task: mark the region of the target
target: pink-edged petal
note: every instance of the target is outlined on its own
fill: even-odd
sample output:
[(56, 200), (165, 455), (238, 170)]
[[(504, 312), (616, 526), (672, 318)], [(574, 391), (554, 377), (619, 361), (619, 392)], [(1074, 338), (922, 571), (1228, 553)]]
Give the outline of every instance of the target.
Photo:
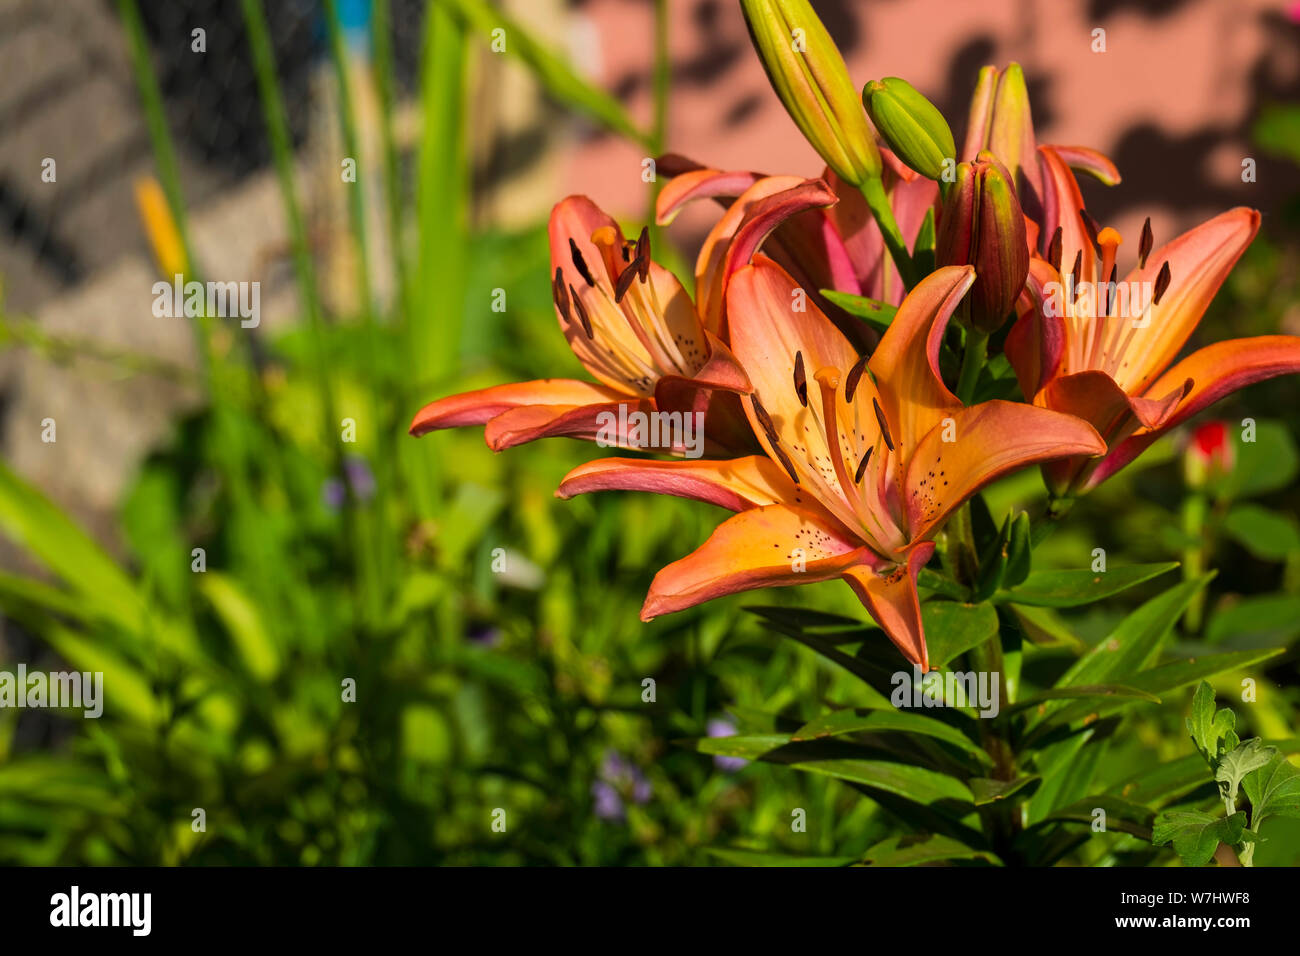
[(911, 550), (903, 563), (891, 568), (880, 569), (864, 563), (846, 569), (842, 576), (851, 586), (871, 615), (908, 660), (925, 672), (929, 670), (928, 652), (922, 622), (916, 583), (917, 575), (929, 560), (935, 549), (933, 542), (925, 542)]
[(1053, 146), (1040, 146), (1038, 150), (1043, 182), (1043, 225), (1040, 235), (1043, 255), (1057, 228), (1062, 230), (1060, 267), (1063, 275), (1072, 271), (1077, 257), (1081, 256), (1081, 266), (1078, 281), (1080, 285), (1097, 281), (1097, 260), (1095, 251), (1080, 214), (1084, 208), (1084, 202), (1075, 176), (1066, 160)]
[(408, 432), (416, 437), (437, 429), (482, 424), (509, 410), (530, 405), (557, 405), (578, 406), (607, 403), (627, 396), (625, 392), (581, 380), (564, 379), (545, 379), (527, 382), (507, 384), (449, 396), (426, 405), (415, 415)]
[(718, 526), (706, 542), (689, 555), (663, 568), (654, 579), (641, 612), (642, 621), (695, 606), (720, 596), (765, 587), (787, 586), (831, 579), (865, 559), (869, 552), (840, 525), (815, 513), (780, 503), (740, 512)]
[(1173, 413), (1157, 427), (1143, 430), (1123, 441), (1092, 470), (1083, 486), (1086, 490), (1095, 487), (1128, 464), (1163, 434), (1229, 394), (1251, 384), (1281, 375), (1300, 372), (1300, 338), (1276, 335), (1224, 341), (1212, 344), (1189, 355), (1166, 372), (1148, 390), (1148, 394), (1159, 394), (1179, 381), (1191, 380), (1192, 386)]
[[(485, 426), (485, 441), (495, 452), (543, 438), (567, 437), (598, 442), (607, 447), (642, 449), (643, 445), (629, 440), (629, 429), (624, 424), (636, 411), (648, 415), (656, 410), (654, 402), (647, 399), (638, 400), (626, 399), (622, 401), (581, 406), (561, 405), (534, 405), (517, 407), (495, 417)], [(679, 454), (683, 449), (676, 447), (664, 447), (656, 450)]]
[(1098, 151), (1087, 147), (1053, 144), (1049, 147), (1072, 169), (1088, 173), (1106, 185), (1113, 186), (1121, 183), (1121, 176), (1118, 169), (1110, 158)]
[(1150, 393), (1160, 397), (1150, 398), (1131, 396), (1124, 392), (1110, 376), (1098, 370), (1089, 370), (1053, 379), (1043, 390), (1040, 402), (1047, 407), (1082, 419), (1090, 423), (1104, 438), (1113, 443), (1116, 436), (1130, 433), (1138, 428), (1155, 428), (1167, 421), (1185, 394), (1191, 380), (1186, 379), (1163, 393), (1153, 388)]
[(740, 196), (759, 180), (763, 178), (762, 174), (744, 171), (726, 171), (708, 168), (700, 168), (675, 175), (662, 189), (656, 201), (656, 222), (661, 225), (669, 225), (686, 204), (700, 199), (731, 199)]
[(756, 455), (728, 460), (681, 460), (665, 461), (612, 458), (599, 459), (580, 466), (566, 475), (555, 495), (566, 499), (580, 494), (609, 490), (643, 491), (703, 501), (736, 512), (784, 502), (795, 502), (800, 495), (797, 488), (782, 469), (765, 456)]
[[(1143, 326), (1123, 329), (1123, 342), (1114, 349), (1107, 347), (1107, 358), (1111, 361), (1116, 381), (1127, 391), (1138, 393), (1161, 374), (1183, 348), (1228, 275), (1259, 229), (1260, 212), (1239, 206), (1206, 221), (1150, 254), (1145, 268), (1132, 271), (1125, 280), (1129, 287), (1152, 288), (1164, 264), (1169, 264), (1171, 280), (1159, 304), (1151, 304)], [(1143, 292), (1140, 302), (1150, 302), (1151, 292)]]
[(1049, 263), (1036, 257), (1031, 258), (1026, 290), (1022, 295), (1023, 308), (1019, 308), (1020, 316), (1008, 333), (1003, 348), (1015, 372), (1023, 394), (1031, 402), (1040, 389), (1057, 374), (1066, 345), (1067, 330), (1060, 308), (1046, 309), (1044, 302), (1050, 293), (1047, 288), (1052, 282), (1059, 286), (1059, 276)]
[(1067, 414), (1026, 404), (1003, 401), (990, 401), (951, 412), (952, 424), (940, 423), (923, 438), (910, 460), (904, 482), (905, 503), (910, 541), (923, 540), (935, 532), (947, 517), (969, 497), (989, 483), (1017, 469), (1068, 456), (1094, 456), (1104, 453), (1107, 446), (1090, 424)]
[(937, 270), (920, 282), (904, 300), (868, 364), (877, 384), (885, 416), (892, 429), (897, 452), (905, 462), (920, 438), (960, 403), (943, 382), (938, 363), (942, 338), (952, 313), (974, 280), (975, 272), (972, 266), (948, 266)]

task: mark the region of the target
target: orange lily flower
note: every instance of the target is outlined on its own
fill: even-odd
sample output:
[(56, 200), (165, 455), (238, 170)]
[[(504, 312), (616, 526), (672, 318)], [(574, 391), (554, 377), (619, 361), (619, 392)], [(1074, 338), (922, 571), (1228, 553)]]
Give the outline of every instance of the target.
[(1049, 487), (1057, 497), (1087, 492), (1131, 461), (1162, 434), (1226, 395), (1253, 382), (1300, 370), (1300, 338), (1277, 335), (1217, 342), (1176, 361), (1221, 285), (1258, 230), (1260, 214), (1240, 206), (1203, 223), (1154, 252), (1148, 221), (1141, 239), (1135, 268), (1118, 284), (1117, 253), (1122, 238), (1112, 228), (1098, 229), (1086, 212), (1067, 158), (1053, 147), (1042, 147), (1049, 261), (1033, 259), (1021, 316), (1003, 346), (1027, 398), (1036, 404), (1075, 415), (1092, 424), (1108, 442), (1108, 453), (1101, 459), (1067, 459), (1044, 466)]
[(656, 461), (604, 459), (574, 469), (556, 492), (561, 497), (602, 489), (647, 490), (712, 502), (737, 512), (692, 554), (662, 569), (653, 581), (641, 614), (644, 621), (733, 592), (843, 577), (873, 616), (908, 660), (929, 670), (915, 577), (935, 551), (932, 539), (949, 515), (985, 484), (1015, 469), (1065, 455), (1099, 454), (1105, 446), (1091, 426), (1073, 417), (1027, 404), (993, 401), (965, 408), (943, 383), (938, 370), (939, 349), (949, 318), (975, 277), (971, 266), (942, 268), (923, 280), (904, 301), (868, 363), (814, 304), (798, 311), (797, 282), (771, 259), (761, 256), (733, 276), (727, 294), (732, 346), (754, 389), (744, 405), (766, 454), (727, 461)]
[[(626, 240), (614, 220), (585, 196), (571, 196), (554, 206), (549, 222), (553, 293), (561, 328), (574, 353), (596, 380), (550, 379), (503, 385), (455, 395), (432, 402), (416, 413), (409, 430), (415, 437), (440, 428), (485, 424), (486, 443), (496, 451), (543, 437), (564, 436), (595, 440), (610, 417), (625, 423), (634, 411), (705, 411), (711, 451), (748, 450), (754, 447), (734, 392), (748, 390), (746, 377), (721, 339), (701, 322), (691, 298), (672, 273), (651, 261), (646, 230), (636, 242)], [(625, 433), (616, 436), (619, 447), (629, 447)]]

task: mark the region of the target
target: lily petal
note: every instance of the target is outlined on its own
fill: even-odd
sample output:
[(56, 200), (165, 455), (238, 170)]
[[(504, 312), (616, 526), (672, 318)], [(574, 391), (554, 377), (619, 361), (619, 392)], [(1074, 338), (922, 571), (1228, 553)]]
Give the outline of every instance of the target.
[(1113, 161), (1099, 151), (1087, 147), (1053, 144), (1050, 148), (1072, 169), (1088, 173), (1106, 185), (1113, 186), (1121, 183), (1121, 176)]
[(1040, 239), (1041, 243), (1050, 243), (1057, 227), (1062, 230), (1060, 267), (1063, 274), (1071, 271), (1076, 258), (1081, 255), (1081, 267), (1077, 281), (1079, 285), (1096, 281), (1097, 263), (1095, 251), (1080, 214), (1084, 209), (1084, 202), (1077, 181), (1066, 159), (1052, 146), (1039, 146), (1038, 150), (1043, 178), (1043, 213)]
[(991, 401), (951, 412), (951, 429), (941, 423), (923, 437), (910, 460), (904, 483), (909, 536), (912, 541), (923, 540), (934, 532), (951, 513), (980, 488), (1016, 469), (1071, 455), (1094, 456), (1103, 454), (1107, 446), (1091, 425), (1070, 415), (1017, 402)]
[(934, 542), (925, 542), (910, 551), (904, 563), (886, 573), (864, 564), (848, 568), (842, 575), (890, 639), (909, 660), (924, 672), (929, 670), (928, 654), (921, 617), (916, 582), (917, 575), (935, 551)]
[(656, 220), (659, 225), (669, 225), (686, 204), (699, 199), (730, 199), (740, 196), (764, 176), (758, 173), (743, 171), (726, 171), (708, 168), (700, 168), (676, 175), (664, 185), (656, 201)]
[(512, 409), (534, 405), (554, 405), (577, 406), (607, 403), (625, 397), (625, 393), (605, 386), (574, 379), (545, 379), (527, 382), (507, 384), (449, 396), (426, 405), (415, 415), (408, 432), (417, 437), (437, 429), (484, 424), (501, 414)]
[(1194, 352), (1173, 366), (1150, 387), (1149, 394), (1158, 394), (1181, 380), (1191, 380), (1192, 386), (1174, 412), (1158, 426), (1138, 433), (1123, 442), (1095, 467), (1086, 484), (1087, 488), (1095, 487), (1129, 463), (1163, 434), (1229, 394), (1248, 385), (1284, 374), (1300, 373), (1300, 337), (1273, 335), (1217, 342)]
[(564, 499), (591, 492), (609, 490), (643, 491), (703, 501), (737, 512), (784, 502), (793, 502), (800, 497), (797, 488), (781, 468), (764, 455), (754, 455), (730, 460), (684, 460), (662, 461), (647, 459), (604, 458), (581, 465), (566, 475), (556, 493), (557, 497)]
[(663, 568), (655, 577), (640, 614), (643, 621), (698, 605), (724, 595), (765, 587), (786, 586), (832, 579), (853, 565), (867, 559), (868, 550), (856, 542), (839, 523), (828, 521), (812, 512), (778, 503), (741, 512), (719, 525), (707, 541), (689, 555)]
[(895, 443), (904, 462), (914, 449), (919, 439), (961, 404), (943, 382), (938, 363), (943, 336), (952, 313), (975, 279), (975, 272), (972, 266), (949, 266), (938, 269), (919, 283), (904, 300), (867, 366), (879, 386), (880, 398), (887, 420), (895, 430)]
[(1057, 374), (1066, 343), (1066, 328), (1059, 309), (1046, 309), (1044, 303), (1048, 295), (1047, 285), (1060, 282), (1059, 274), (1044, 259), (1031, 257), (1026, 291), (1022, 294), (1020, 316), (1008, 333), (1003, 348), (1016, 374), (1022, 393), (1027, 401), (1032, 401), (1043, 385)]
[(1116, 381), (1128, 392), (1140, 392), (1170, 364), (1187, 341), (1229, 273), (1258, 231), (1261, 215), (1256, 209), (1237, 207), (1199, 225), (1151, 254), (1144, 269), (1136, 269), (1125, 278), (1125, 283), (1153, 284), (1166, 262), (1170, 268), (1171, 281), (1159, 304), (1152, 304), (1144, 326), (1126, 329), (1124, 343), (1118, 346), (1118, 352), (1108, 349)]
[[(649, 399), (635, 400), (624, 397), (621, 401), (580, 406), (562, 405), (533, 405), (517, 407), (497, 416), (486, 424), (485, 439), (491, 450), (498, 451), (542, 438), (565, 437), (604, 442), (612, 447), (642, 449), (642, 444), (629, 441), (628, 430), (621, 425), (636, 412), (649, 414), (655, 411), (655, 403)], [(663, 451), (681, 453), (681, 448), (664, 448)]]

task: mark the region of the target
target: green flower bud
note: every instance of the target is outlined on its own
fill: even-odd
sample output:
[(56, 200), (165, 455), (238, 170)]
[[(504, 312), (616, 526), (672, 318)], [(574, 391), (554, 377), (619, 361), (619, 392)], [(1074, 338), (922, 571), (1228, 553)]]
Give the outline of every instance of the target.
[(914, 170), (931, 179), (939, 180), (943, 172), (945, 161), (956, 163), (956, 149), (953, 135), (944, 117), (934, 105), (905, 80), (897, 77), (889, 77), (868, 83), (862, 94), (863, 105), (879, 133), (901, 160)]
[(841, 179), (857, 187), (881, 175), (881, 158), (842, 56), (807, 0), (740, 0), (752, 40), (772, 86), (803, 135)]
[(973, 163), (962, 163), (957, 167), (956, 180), (944, 201), (935, 251), (937, 266), (973, 264), (977, 278), (957, 311), (958, 321), (990, 334), (1001, 326), (1012, 310), (1025, 284), (1029, 268), (1029, 254), (1024, 216), (1009, 172), (989, 152), (981, 152)]

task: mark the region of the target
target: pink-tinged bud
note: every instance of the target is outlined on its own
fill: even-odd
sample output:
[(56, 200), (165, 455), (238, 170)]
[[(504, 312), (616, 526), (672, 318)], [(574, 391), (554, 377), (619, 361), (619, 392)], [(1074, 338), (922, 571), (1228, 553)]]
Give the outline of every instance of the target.
[(974, 265), (977, 278), (956, 313), (958, 320), (985, 333), (991, 333), (1000, 327), (1011, 312), (1027, 278), (1029, 262), (1025, 221), (1010, 175), (991, 155), (985, 151), (972, 163), (958, 164), (955, 182), (944, 201), (935, 251), (937, 266)]
[(968, 127), (962, 153), (964, 160), (973, 160), (982, 150), (988, 150), (1009, 171), (1011, 180), (1023, 196), (1041, 197), (1041, 177), (1038, 166), (1030, 103), (1023, 72), (1019, 64), (1012, 62), (1003, 72), (990, 65), (981, 69), (970, 107)]
[(1231, 473), (1235, 464), (1235, 451), (1227, 423), (1220, 421), (1211, 421), (1200, 425), (1193, 431), (1184, 454), (1185, 475), (1189, 487), (1203, 488), (1207, 482), (1221, 478)]
[(776, 93), (804, 136), (841, 180), (858, 187), (881, 176), (882, 161), (865, 113), (842, 57), (808, 0), (740, 0), (754, 46)]

